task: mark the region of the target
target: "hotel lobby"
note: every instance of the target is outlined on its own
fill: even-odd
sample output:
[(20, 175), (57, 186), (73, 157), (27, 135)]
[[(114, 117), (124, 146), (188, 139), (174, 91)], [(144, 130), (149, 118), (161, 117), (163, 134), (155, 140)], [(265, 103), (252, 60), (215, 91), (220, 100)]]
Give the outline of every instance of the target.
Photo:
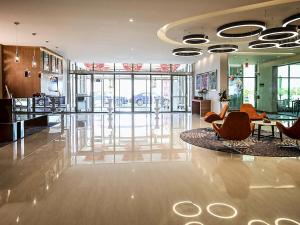
[(28, 0), (1, 2), (0, 14), (0, 225), (96, 225), (100, 224), (219, 225), (300, 225), (300, 0), (226, 0), (181, 1), (89, 0), (42, 1)]

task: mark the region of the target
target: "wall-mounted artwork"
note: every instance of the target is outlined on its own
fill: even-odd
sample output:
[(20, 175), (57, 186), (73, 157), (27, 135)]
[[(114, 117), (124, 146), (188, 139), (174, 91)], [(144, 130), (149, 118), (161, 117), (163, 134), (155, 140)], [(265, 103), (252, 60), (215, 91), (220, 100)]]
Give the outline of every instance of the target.
[(202, 89), (211, 90), (217, 90), (217, 69), (216, 71), (212, 71), (199, 74), (196, 75), (195, 85), (195, 89), (198, 90), (204, 90)]

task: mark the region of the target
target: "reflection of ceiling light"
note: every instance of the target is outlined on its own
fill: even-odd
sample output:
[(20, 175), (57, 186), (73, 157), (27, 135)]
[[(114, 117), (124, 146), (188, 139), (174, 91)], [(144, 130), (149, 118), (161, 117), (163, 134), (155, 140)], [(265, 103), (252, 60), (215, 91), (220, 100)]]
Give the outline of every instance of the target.
[(225, 53), (234, 52), (238, 50), (238, 46), (237, 45), (227, 44), (222, 44), (220, 45), (215, 45), (208, 47), (208, 52), (211, 53)]
[(249, 48), (252, 49), (265, 49), (272, 48), (276, 47), (278, 43), (274, 42), (263, 41), (257, 40), (258, 41), (253, 41), (249, 43)]
[[(217, 34), (219, 37), (226, 38), (243, 38), (255, 36), (259, 34), (260, 34), (260, 32), (266, 29), (266, 26), (264, 22), (258, 21), (240, 21), (236, 22), (230, 23), (222, 26), (217, 29)], [(228, 33), (224, 32), (233, 29), (241, 28), (244, 27), (254, 28), (256, 29), (251, 31), (240, 33)]]
[(296, 21), (300, 21), (300, 13), (293, 15), (283, 20), (282, 24), (283, 22), (283, 25), (281, 26), (286, 27), (292, 23)]
[(280, 222), (282, 221), (285, 222), (283, 221), (288, 222), (289, 222), (293, 223), (297, 225), (300, 225), (300, 223), (294, 220), (287, 218), (279, 218), (275, 220), (275, 225), (280, 225)]
[[(178, 202), (173, 205), (173, 209), (174, 213), (180, 216), (189, 218), (191, 217), (195, 217), (199, 216), (202, 212), (202, 211), (201, 207), (196, 204), (192, 203), (194, 202), (188, 201), (180, 201), (182, 202)], [(186, 205), (189, 204), (195, 206), (197, 209), (197, 213), (191, 214), (185, 214), (178, 212), (176, 208), (180, 205)]]
[(261, 224), (270, 225), (270, 224), (262, 220), (256, 219), (250, 221), (249, 220), (248, 225), (258, 224), (256, 223), (260, 224), (259, 223)]
[(176, 56), (198, 56), (203, 54), (201, 49), (197, 48), (178, 48), (173, 50), (173, 55)]
[(259, 35), (259, 40), (266, 41), (277, 41), (284, 40), (292, 38), (294, 38), (299, 35), (298, 34), (295, 27), (274, 27), (276, 28), (272, 28), (262, 31), (260, 37)]
[(200, 222), (196, 221), (192, 221), (185, 224), (186, 225), (191, 225), (193, 224), (204, 225)]
[(292, 38), (294, 39), (289, 39), (281, 41), (279, 43), (277, 47), (280, 48), (285, 48), (283, 49), (292, 48), (300, 47), (300, 39), (298, 38)]
[[(209, 204), (206, 209), (207, 209), (208, 213), (216, 217), (224, 219), (229, 219), (233, 218), (237, 216), (237, 210), (232, 206), (228, 204), (224, 203), (211, 203), (213, 204)], [(214, 214), (211, 210), (211, 208), (215, 206), (218, 206), (227, 207), (231, 209), (232, 209), (233, 213), (232, 215), (226, 216), (219, 215), (215, 213)]]
[(130, 17), (129, 22), (133, 23), (131, 22), (134, 22), (134, 20), (135, 19), (131, 18)]
[(204, 44), (209, 42), (208, 36), (207, 36), (203, 34), (190, 34), (192, 35), (187, 35), (183, 37), (183, 43), (186, 44), (194, 45), (199, 44)]

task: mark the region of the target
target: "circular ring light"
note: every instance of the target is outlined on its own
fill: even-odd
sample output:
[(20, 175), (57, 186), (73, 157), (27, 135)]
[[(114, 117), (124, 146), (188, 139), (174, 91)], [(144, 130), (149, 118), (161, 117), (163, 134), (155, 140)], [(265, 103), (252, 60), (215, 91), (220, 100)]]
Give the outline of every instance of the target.
[(275, 220), (275, 225), (280, 225), (280, 222), (285, 222), (283, 221), (287, 222), (291, 222), (297, 225), (300, 225), (300, 223), (294, 220), (287, 218), (279, 218)]
[[(266, 26), (264, 22), (258, 21), (239, 21), (237, 22), (230, 23), (219, 27), (217, 30), (217, 34), (219, 37), (226, 38), (243, 38), (255, 36), (259, 34), (264, 30), (266, 30)], [(238, 33), (228, 33), (224, 32), (226, 31), (243, 27), (255, 28), (255, 30), (246, 32)]]
[(215, 45), (208, 47), (208, 52), (211, 53), (225, 53), (236, 52), (238, 50), (238, 46), (237, 45), (227, 44), (223, 44), (221, 45)]
[[(290, 26), (288, 25), (292, 25), (293, 22), (298, 21), (300, 22), (300, 13), (293, 15), (283, 20), (282, 24), (284, 24), (281, 26), (285, 27)], [(295, 25), (298, 26), (299, 28), (299, 25)]]
[(197, 48), (178, 48), (173, 50), (173, 55), (176, 56), (198, 56), (203, 54), (201, 49)]
[(207, 36), (203, 34), (190, 34), (192, 35), (187, 35), (183, 37), (183, 43), (186, 44), (196, 45), (199, 44), (204, 44), (209, 42), (208, 36)]
[(249, 221), (248, 224), (249, 225), (259, 224), (270, 225), (270, 224), (262, 220), (256, 219)]
[(204, 225), (200, 222), (196, 221), (192, 221), (185, 224), (186, 225), (194, 225), (192, 224)]
[(272, 28), (262, 31), (261, 34), (258, 39), (264, 41), (279, 41), (297, 37), (298, 36), (298, 32), (297, 32), (295, 27), (275, 27), (277, 28)]
[(278, 43), (277, 42), (273, 42), (263, 41), (257, 40), (259, 41), (253, 41), (249, 43), (249, 48), (252, 49), (265, 49), (277, 47)]
[[(211, 203), (213, 204), (209, 204), (206, 209), (207, 209), (208, 213), (218, 218), (227, 219), (231, 219), (237, 216), (237, 211), (233, 206), (223, 203)], [(229, 208), (233, 211), (232, 215), (226, 216), (219, 215), (211, 211), (211, 208), (215, 206), (221, 206)]]
[[(188, 201), (180, 201), (182, 202), (178, 202), (173, 205), (173, 209), (174, 213), (182, 217), (191, 218), (191, 217), (195, 217), (199, 216), (202, 212), (202, 211), (201, 207), (196, 204), (192, 203), (194, 202)], [(197, 210), (197, 212), (193, 214), (186, 214), (180, 213), (177, 209), (178, 206), (181, 205), (186, 205), (184, 204), (189, 204), (195, 206)]]
[(293, 38), (295, 39), (290, 39), (279, 42), (279, 43), (277, 47), (283, 49), (293, 48), (300, 47), (300, 39), (298, 38)]

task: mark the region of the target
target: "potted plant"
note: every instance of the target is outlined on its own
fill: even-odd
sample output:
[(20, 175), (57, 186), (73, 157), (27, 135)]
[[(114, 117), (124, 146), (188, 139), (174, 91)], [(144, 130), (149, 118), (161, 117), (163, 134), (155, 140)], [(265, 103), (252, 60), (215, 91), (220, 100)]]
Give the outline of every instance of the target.
[(230, 98), (227, 94), (227, 90), (225, 90), (221, 91), (218, 95), (219, 95), (219, 100), (221, 104), (221, 108), (222, 108), (227, 104), (229, 104)]

